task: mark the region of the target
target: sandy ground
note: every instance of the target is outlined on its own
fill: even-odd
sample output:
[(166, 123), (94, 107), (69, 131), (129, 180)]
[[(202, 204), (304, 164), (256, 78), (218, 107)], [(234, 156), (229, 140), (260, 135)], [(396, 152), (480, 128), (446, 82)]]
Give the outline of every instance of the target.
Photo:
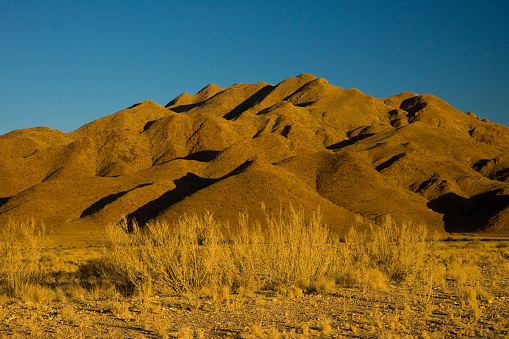
[(491, 289), (489, 298), (477, 298), (473, 301), (467, 296), (458, 294), (446, 287), (433, 290), (428, 296), (400, 286), (389, 286), (386, 291), (343, 288), (324, 294), (309, 294), (265, 292), (242, 295), (171, 297), (153, 297), (148, 300), (138, 300), (134, 299), (74, 302), (53, 302), (46, 304), (5, 300), (0, 308), (0, 337), (77, 338), (234, 338), (339, 338), (343, 337), (364, 338), (388, 337), (429, 338), (499, 338), (509, 336), (509, 306), (506, 284)]

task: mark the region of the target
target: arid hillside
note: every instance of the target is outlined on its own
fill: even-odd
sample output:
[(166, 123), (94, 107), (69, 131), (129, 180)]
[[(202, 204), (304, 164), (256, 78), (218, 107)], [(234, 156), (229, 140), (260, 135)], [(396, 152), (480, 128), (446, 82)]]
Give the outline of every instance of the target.
[(460, 111), (433, 95), (405, 92), (388, 98), (376, 99), (356, 89), (343, 89), (307, 73), (282, 81), (276, 86), (265, 83), (237, 84), (223, 89), (211, 83), (195, 95), (184, 93), (163, 107), (149, 100), (87, 124), (69, 134), (42, 127), (14, 131), (0, 136), (0, 224), (11, 218), (32, 217), (54, 227), (56, 233), (85, 235), (125, 216), (137, 219), (140, 224), (155, 218), (172, 220), (185, 213), (210, 211), (220, 220), (237, 223), (239, 211), (247, 211), (251, 219), (265, 220), (265, 213), (274, 213), (291, 205), (312, 212), (320, 208), (325, 223), (338, 230), (350, 229), (357, 214), (378, 218), (390, 213), (396, 220), (423, 223), (439, 231), (456, 232), (479, 231), (509, 235), (509, 128)]

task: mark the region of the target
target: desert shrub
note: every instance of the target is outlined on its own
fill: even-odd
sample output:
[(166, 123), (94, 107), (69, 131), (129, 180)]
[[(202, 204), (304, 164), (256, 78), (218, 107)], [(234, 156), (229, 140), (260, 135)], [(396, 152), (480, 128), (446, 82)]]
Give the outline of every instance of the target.
[(467, 262), (463, 262), (460, 260), (453, 260), (447, 267), (447, 271), (446, 275), (448, 279), (455, 281), (460, 287), (468, 283), (473, 284), (480, 281), (482, 277), (481, 268), (475, 264), (471, 264)]
[(241, 214), (238, 227), (230, 231), (226, 225), (219, 224), (210, 214), (185, 216), (172, 226), (165, 221), (147, 223), (143, 228), (134, 223), (130, 226), (125, 219), (116, 225), (109, 225), (107, 251), (103, 259), (94, 263), (92, 268), (102, 270), (110, 279), (129, 292), (136, 291), (143, 294), (158, 293), (183, 293), (194, 292), (208, 288), (216, 289), (222, 286), (238, 289), (274, 288), (283, 285), (293, 285), (300, 281), (316, 281), (327, 273), (333, 252), (332, 244), (328, 240), (329, 231), (327, 227), (321, 224), (319, 214), (315, 215), (309, 222), (304, 221), (304, 211), (291, 209), (289, 213), (276, 216), (267, 216), (266, 224), (262, 227), (259, 223), (249, 224), (247, 216)]
[(423, 225), (397, 224), (389, 217), (379, 224), (364, 220), (341, 243), (321, 221), (319, 212), (306, 220), (303, 209), (290, 209), (277, 215), (267, 215), (264, 223), (250, 222), (248, 216), (241, 213), (237, 227), (231, 228), (217, 222), (211, 214), (184, 216), (173, 225), (163, 221), (151, 222), (140, 228), (135, 222), (130, 226), (126, 220), (108, 227), (108, 239), (107, 250), (103, 258), (90, 264), (86, 271), (101, 271), (108, 279), (129, 292), (136, 292), (143, 295), (158, 294), (182, 294), (208, 290), (213, 291), (223, 287), (239, 291), (298, 287), (303, 291), (323, 293), (332, 289), (331, 281), (368, 288), (385, 289), (388, 280), (413, 282), (418, 277), (430, 273), (430, 242), (426, 240), (426, 230)]
[(349, 276), (355, 276), (357, 270), (374, 269), (380, 271), (393, 281), (399, 281), (410, 280), (426, 272), (430, 256), (430, 241), (426, 239), (427, 231), (423, 225), (412, 225), (408, 223), (397, 224), (391, 217), (387, 216), (380, 224), (367, 220), (358, 219), (358, 225), (350, 230), (344, 243), (338, 244), (338, 253), (336, 257), (335, 269), (340, 277)]
[(290, 208), (287, 213), (280, 212), (279, 215), (267, 215), (263, 228), (259, 223), (249, 224), (247, 216), (241, 214), (238, 228), (232, 232), (233, 247), (231, 253), (236, 270), (237, 280), (244, 284), (254, 283), (257, 287), (266, 288), (274, 288), (278, 286), (288, 286), (296, 284), (307, 285), (324, 277), (329, 270), (333, 254), (333, 247), (329, 239), (329, 228), (321, 222), (321, 217), (319, 213), (314, 214), (309, 221), (305, 220), (303, 209), (297, 209)]
[(33, 220), (27, 220), (23, 222), (16, 222), (10, 219), (0, 232), (0, 286), (7, 295), (14, 297), (23, 297), (31, 293), (33, 286), (41, 281), (43, 273), (40, 266), (41, 250), (47, 238), (44, 225), (39, 225)]
[(106, 275), (130, 292), (135, 291), (142, 294), (159, 293), (183, 293), (192, 292), (202, 287), (211, 285), (216, 286), (222, 284), (229, 275), (229, 262), (222, 235), (219, 229), (219, 225), (209, 213), (203, 215), (183, 216), (176, 224), (171, 225), (166, 222), (151, 222), (140, 228), (135, 222), (130, 224), (124, 218), (119, 224), (108, 226), (108, 238), (107, 251), (103, 265), (103, 269)]

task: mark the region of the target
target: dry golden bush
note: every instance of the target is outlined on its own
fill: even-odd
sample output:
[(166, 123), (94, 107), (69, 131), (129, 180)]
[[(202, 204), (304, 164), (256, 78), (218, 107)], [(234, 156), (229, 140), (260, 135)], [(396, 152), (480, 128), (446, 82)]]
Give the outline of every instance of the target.
[(107, 250), (103, 259), (94, 263), (95, 267), (128, 291), (148, 295), (152, 293), (165, 294), (176, 294), (195, 293), (206, 288), (215, 291), (227, 288), (244, 289), (271, 288), (294, 285), (299, 281), (318, 281), (326, 275), (332, 262), (333, 245), (329, 240), (329, 229), (320, 222), (320, 215), (315, 215), (309, 222), (305, 222), (303, 210), (291, 210), (287, 215), (268, 216), (264, 228), (259, 224), (249, 225), (245, 215), (241, 215), (238, 228), (227, 232), (222, 232), (227, 226), (221, 225), (209, 214), (184, 216), (175, 224), (171, 225), (165, 222), (152, 222), (140, 228), (136, 223), (129, 224), (124, 218), (118, 225), (109, 225)]
[(334, 288), (333, 280), (346, 285), (354, 285), (366, 288), (385, 290), (389, 280), (412, 282), (425, 280), (432, 286), (434, 277), (430, 265), (433, 260), (430, 253), (433, 242), (426, 238), (426, 228), (420, 225), (398, 224), (388, 216), (379, 224), (363, 219), (358, 228), (366, 231), (351, 230), (343, 243), (329, 232), (329, 228), (321, 222), (319, 212), (306, 220), (302, 209), (289, 208), (289, 212), (266, 216), (265, 224), (250, 223), (247, 215), (240, 213), (238, 226), (231, 229), (226, 225), (219, 224), (211, 214), (184, 216), (174, 224), (156, 221), (141, 227), (124, 219), (118, 224), (109, 226), (107, 250), (102, 258), (89, 263), (86, 272), (100, 271), (111, 281), (128, 292), (147, 297), (153, 294), (184, 294), (225, 290), (242, 292), (264, 289), (279, 290), (282, 295), (293, 297), (301, 295), (295, 292), (296, 287), (305, 292), (330, 293)]
[[(405, 281), (413, 281), (416, 277), (426, 274), (427, 266), (430, 262), (430, 249), (433, 242), (427, 238), (427, 231), (424, 225), (415, 225), (407, 223), (398, 224), (388, 215), (380, 224), (361, 218), (358, 226), (350, 230), (344, 243), (339, 243), (337, 247), (338, 253), (335, 257), (336, 261), (334, 265), (340, 281), (349, 282), (355, 282), (371, 272), (370, 276), (377, 277), (378, 282), (374, 286), (383, 286), (383, 280), (379, 275), (372, 273), (377, 271), (382, 273), (389, 279), (396, 282)], [(367, 283), (361, 280), (356, 282)]]
[(28, 284), (24, 290), (23, 295), (19, 296), (21, 300), (26, 301), (46, 304), (56, 299), (56, 294), (54, 290), (47, 286), (46, 286), (32, 282), (32, 283)]
[(236, 274), (235, 281), (244, 287), (254, 285), (259, 288), (275, 288), (279, 286), (287, 286), (296, 285), (303, 281), (314, 282), (325, 277), (329, 270), (334, 256), (333, 244), (329, 240), (329, 228), (321, 223), (321, 217), (319, 213), (314, 214), (310, 220), (306, 222), (303, 209), (296, 210), (292, 208), (288, 213), (275, 216), (267, 215), (264, 227), (257, 223), (249, 225), (247, 215), (240, 214), (238, 229), (231, 231), (232, 246), (230, 251)]
[(163, 339), (165, 339), (169, 337), (168, 328), (168, 323), (162, 318), (155, 318), (151, 323), (150, 325), (146, 323), (147, 329), (147, 330), (151, 330), (156, 337)]
[(181, 339), (193, 339), (193, 331), (188, 327), (183, 327), (178, 333), (178, 338)]
[(116, 300), (111, 300), (106, 304), (105, 311), (112, 314), (116, 317), (120, 319), (127, 319), (132, 318), (132, 315), (129, 309), (129, 305), (126, 303)]
[(108, 236), (107, 255), (103, 258), (102, 269), (111, 279), (131, 292), (135, 291), (146, 296), (155, 293), (176, 293), (181, 294), (196, 291), (205, 286), (216, 286), (220, 285), (231, 277), (228, 254), (218, 224), (209, 213), (201, 216), (183, 216), (174, 226), (164, 222), (150, 222), (142, 228), (134, 222), (130, 224), (124, 219), (118, 224), (108, 226)]
[(319, 328), (321, 332), (325, 335), (329, 335), (332, 333), (333, 329), (331, 323), (332, 322), (331, 319), (327, 318), (323, 318), (319, 319)]
[(452, 256), (452, 254), (449, 261), (448, 259), (447, 272), (447, 277), (456, 282), (460, 286), (464, 285), (468, 283), (473, 283), (479, 280), (482, 276), (480, 267), (476, 265), (464, 260), (460, 257)]
[(33, 285), (37, 284), (41, 281), (43, 273), (39, 263), (42, 248), (47, 238), (44, 225), (38, 225), (34, 219), (21, 222), (8, 221), (1, 231), (0, 242), (0, 286), (7, 295), (15, 297), (22, 297), (33, 293)]
[[(240, 213), (238, 226), (232, 228), (220, 223), (210, 214), (184, 216), (174, 224), (161, 221), (153, 221), (142, 227), (124, 220), (107, 228), (107, 243), (104, 251), (99, 256), (97, 249), (88, 254), (88, 261), (69, 252), (66, 257), (48, 252), (41, 255), (41, 247), (46, 238), (43, 227), (32, 221), (24, 223), (9, 223), (3, 230), (0, 246), (0, 269), (1, 287), (7, 295), (39, 302), (58, 301), (117, 300), (119, 290), (147, 301), (152, 294), (164, 295), (211, 295), (214, 300), (227, 300), (232, 292), (248, 294), (261, 289), (270, 289), (285, 297), (296, 298), (306, 293), (332, 293), (337, 283), (369, 289), (387, 290), (389, 281), (418, 282), (429, 289), (445, 280), (444, 265), (442, 271), (430, 270), (430, 263), (435, 263), (431, 250), (434, 242), (426, 240), (426, 229), (420, 225), (398, 224), (388, 217), (380, 224), (364, 220), (342, 241), (321, 222), (319, 212), (306, 219), (303, 210), (290, 208), (287, 212), (266, 216), (264, 223), (250, 223), (247, 215)], [(449, 262), (447, 276), (462, 283), (465, 273), (474, 278), (480, 269), (463, 265), (462, 261)], [(43, 270), (48, 271), (45, 280), (41, 278)], [(483, 299), (491, 299), (487, 293)]]

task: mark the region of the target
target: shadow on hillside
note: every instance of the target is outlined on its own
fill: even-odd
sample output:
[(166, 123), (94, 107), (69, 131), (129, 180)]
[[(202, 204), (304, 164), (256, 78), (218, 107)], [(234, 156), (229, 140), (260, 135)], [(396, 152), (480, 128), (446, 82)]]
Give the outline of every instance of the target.
[(213, 160), (217, 157), (220, 152), (221, 151), (207, 150), (203, 150), (205, 151), (200, 151), (187, 155), (186, 157), (176, 158), (177, 159), (192, 160), (202, 162), (209, 162)]
[(197, 103), (180, 105), (175, 107), (171, 108), (170, 107), (175, 104), (178, 98), (176, 98), (168, 103), (165, 107), (168, 108), (172, 111), (178, 113), (187, 112), (192, 109), (199, 106), (204, 104), (209, 100), (224, 92), (224, 90), (215, 94), (209, 98), (203, 101)]
[(5, 198), (0, 198), (0, 207), (2, 207), (4, 205), (9, 201), (10, 197), (3, 197)]
[(504, 209), (509, 206), (509, 196), (505, 195), (498, 195), (499, 191), (492, 191), (474, 196), (470, 198), (465, 198), (453, 193), (448, 193), (440, 197), (429, 202), (428, 207), (434, 211), (443, 214), (444, 227), (446, 232), (469, 232), (479, 230), (486, 226), (489, 220)]
[(414, 96), (404, 100), (400, 105), (400, 109), (401, 109), (408, 112), (410, 117), (414, 117), (416, 112), (417, 112), (423, 109), (426, 105), (426, 103), (420, 101), (420, 96)]
[(382, 163), (375, 168), (378, 172), (380, 172), (387, 168), (388, 168), (394, 164), (396, 162), (402, 158), (407, 154), (403, 153), (401, 154), (399, 154), (392, 157), (388, 160)]
[(129, 109), (134, 108), (142, 104), (141, 102), (136, 102), (138, 103), (135, 103), (131, 106), (126, 109)]
[(317, 101), (308, 101), (310, 102), (298, 103), (300, 104), (295, 104), (296, 107), (306, 107), (314, 104)]
[(203, 178), (191, 173), (187, 173), (185, 176), (174, 181), (176, 188), (165, 193), (158, 198), (146, 204), (127, 216), (128, 221), (135, 219), (139, 225), (143, 225), (156, 216), (173, 205), (181, 201), (186, 197), (202, 189), (207, 187), (221, 179), (213, 179)]
[(173, 181), (176, 186), (172, 191), (168, 191), (154, 200), (142, 206), (132, 213), (127, 216), (128, 221), (136, 220), (139, 225), (143, 225), (155, 218), (160, 214), (175, 204), (183, 200), (187, 197), (213, 184), (229, 177), (237, 175), (243, 172), (253, 163), (249, 159), (231, 172), (220, 178), (213, 179), (200, 177), (192, 173), (187, 173), (185, 176)]
[[(483, 173), (483, 169), (488, 166), (490, 165), (490, 163), (494, 160), (488, 159), (481, 159), (472, 166), (472, 170), (473, 169), (478, 172), (482, 175), (490, 179), (505, 182), (508, 180), (509, 176), (509, 168), (500, 169), (496, 171), (488, 171), (488, 173)], [(495, 164), (497, 164), (497, 160), (495, 158)]]
[(240, 104), (222, 117), (228, 120), (233, 120), (239, 116), (245, 111), (251, 107), (255, 104), (261, 101), (271, 93), (275, 86), (270, 85), (266, 85), (261, 89)]
[[(180, 105), (172, 108), (168, 108), (172, 111), (177, 113), (181, 113), (186, 112), (198, 106), (203, 104), (203, 102), (200, 102), (200, 103), (184, 105)], [(167, 107), (170, 105), (168, 104), (166, 107)]]
[(144, 127), (143, 131), (147, 131), (156, 121), (157, 120), (151, 120), (153, 121), (148, 121), (144, 126)]
[(80, 216), (80, 218), (84, 217), (89, 216), (99, 211), (105, 207), (107, 205), (115, 201), (126, 194), (138, 188), (140, 188), (151, 184), (141, 184), (132, 189), (125, 191), (120, 192), (113, 194), (111, 194), (107, 196), (102, 198), (84, 210)]
[(359, 135), (355, 137), (350, 138), (337, 143), (326, 147), (326, 149), (331, 150), (337, 150), (355, 143), (366, 138), (373, 136), (375, 134), (365, 134), (363, 135)]

